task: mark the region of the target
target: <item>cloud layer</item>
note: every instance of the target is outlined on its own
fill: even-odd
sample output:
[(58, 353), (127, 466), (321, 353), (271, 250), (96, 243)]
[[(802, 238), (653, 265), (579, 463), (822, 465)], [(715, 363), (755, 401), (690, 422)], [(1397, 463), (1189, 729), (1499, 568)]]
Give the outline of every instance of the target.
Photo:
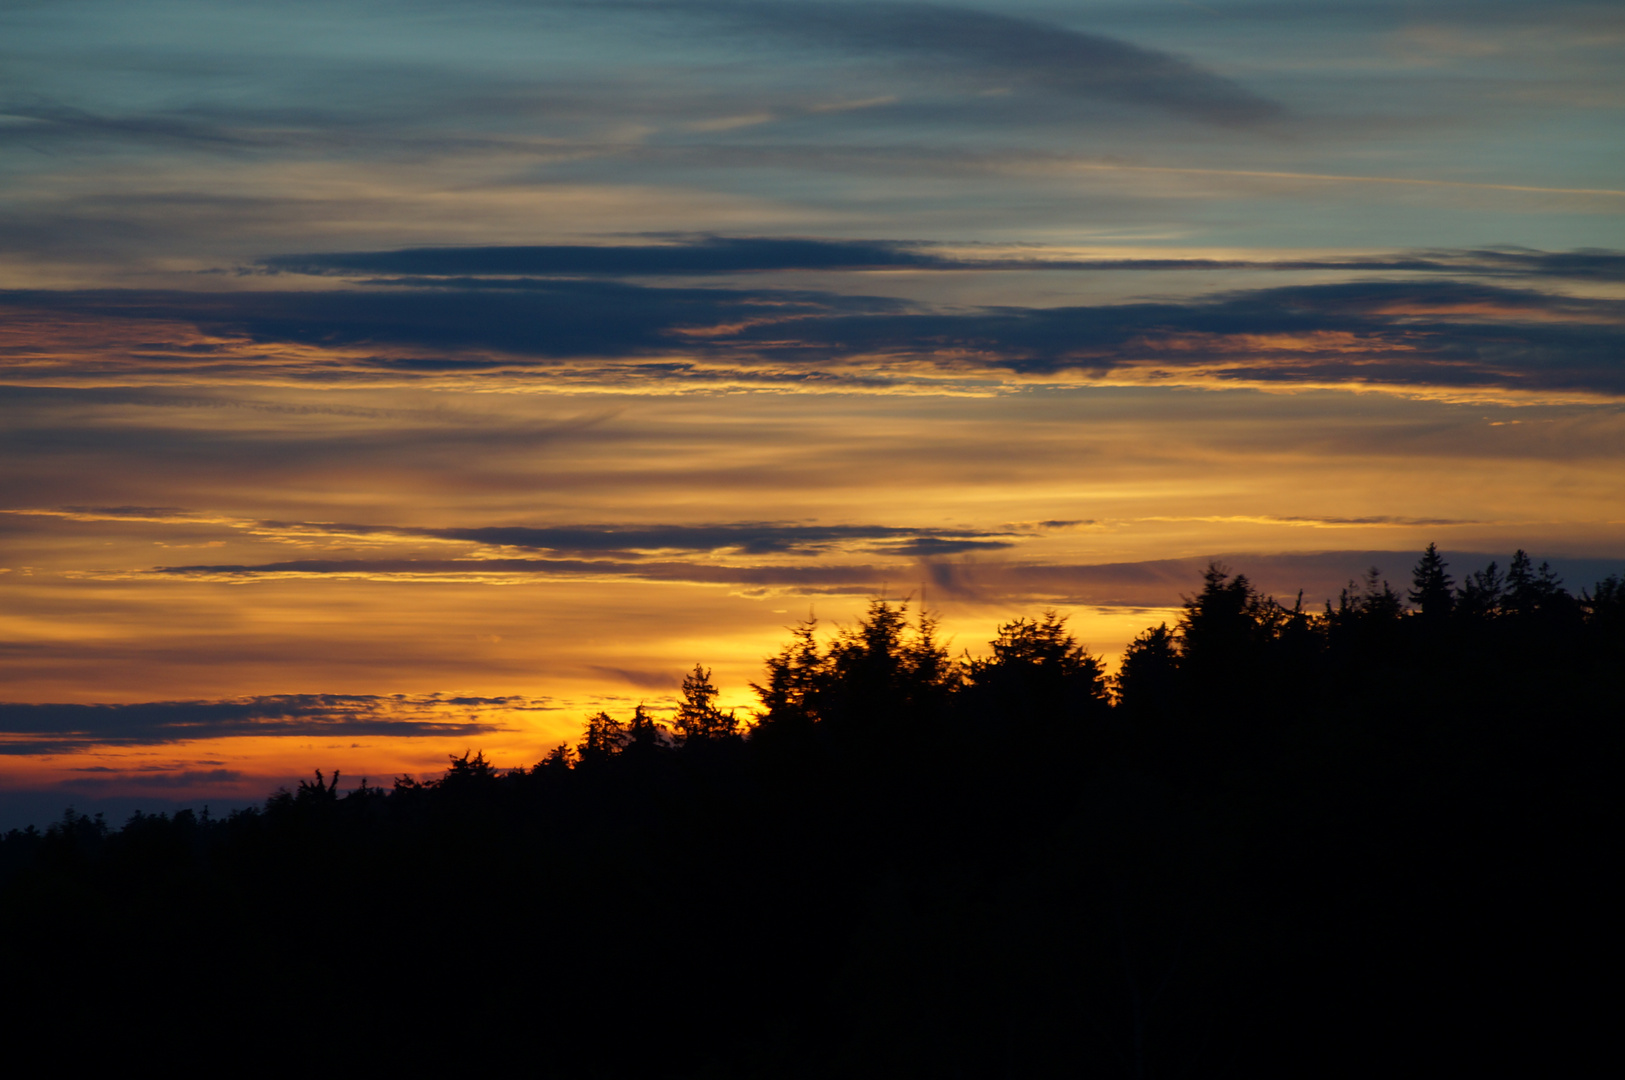
[[(1407, 583), (1416, 552), (1337, 551), (1296, 554), (1233, 553), (1201, 557), (1087, 564), (977, 556), (949, 543), (941, 549), (899, 550), (894, 554), (918, 556), (916, 565), (855, 563), (801, 564), (723, 564), (703, 562), (529, 559), (308, 559), (250, 565), (165, 566), (148, 572), (151, 576), (201, 580), (248, 581), (297, 577), (399, 581), (544, 579), (554, 577), (717, 585), (795, 595), (877, 595), (899, 577), (928, 584), (939, 600), (1164, 609), (1192, 590), (1210, 561), (1223, 563), (1288, 601), (1301, 588), (1311, 607), (1329, 601), (1354, 578), (1375, 565), (1399, 586)], [(1559, 558), (1549, 561), (1576, 593), (1609, 575), (1625, 571), (1625, 560)], [(1456, 551), (1447, 555), (1462, 573), (1496, 560), (1504, 569), (1510, 556)]]
[(455, 278), (550, 276), (687, 276), (791, 271), (960, 270), (1230, 271), (1249, 270), (1443, 273), (1456, 275), (1566, 278), (1625, 282), (1625, 253), (1601, 249), (1554, 252), (1507, 250), (1423, 251), (1364, 257), (1301, 259), (1118, 258), (1079, 259), (1036, 252), (1025, 256), (979, 257), (973, 249), (918, 242), (800, 238), (702, 236), (670, 238), (661, 243), (601, 245), (519, 245), (429, 248), (278, 255), (261, 260), (256, 267), (269, 272), (352, 277), (371, 275)]
[[(792, 289), (670, 287), (595, 278), (413, 277), (343, 289), (198, 293), (121, 291), (0, 292), (0, 304), (27, 317), (189, 325), (214, 342), (153, 340), (110, 358), (107, 349), (87, 361), (36, 349), (37, 364), (16, 369), (16, 376), (108, 373), (174, 375), (220, 367), (268, 378), (459, 375), (542, 364), (591, 378), (592, 367), (559, 367), (565, 360), (635, 366), (602, 368), (603, 377), (690, 378), (722, 375), (792, 386), (810, 376), (887, 383), (885, 363), (914, 362), (916, 376), (1051, 377), (1064, 373), (1143, 380), (1581, 392), (1614, 396), (1625, 392), (1625, 301), (1451, 278), (1351, 281), (1241, 290), (1178, 299), (1044, 307), (943, 307), (889, 298)], [(1578, 253), (1567, 256), (1508, 256), (1514, 264), (1611, 275), (1617, 255)], [(447, 255), (491, 269), (503, 261), (482, 249)], [(704, 243), (675, 250), (700, 261), (734, 247)], [(254, 355), (254, 347), (297, 346), (294, 356)], [(574, 250), (558, 254), (562, 265), (583, 265)], [(434, 261), (433, 253), (404, 252), (400, 259)], [(537, 258), (533, 249), (522, 249), (513, 265)]]
[(753, 522), (700, 525), (611, 526), (597, 525), (539, 527), (523, 526), (491, 526), (440, 528), (329, 523), (296, 523), (270, 521), (255, 523), (257, 529), (288, 534), (320, 534), (357, 537), (386, 536), (471, 542), (482, 545), (570, 553), (613, 553), (678, 551), (701, 552), (734, 552), (750, 555), (808, 552), (856, 541), (880, 542), (889, 550), (965, 550), (1011, 546), (995, 538), (1003, 534), (975, 530), (844, 524), (816, 525), (776, 522)]
[(482, 709), (523, 709), (532, 704), (519, 698), (420, 697), (364, 695), (294, 694), (221, 701), (172, 701), (126, 704), (36, 704), (0, 703), (0, 755), (28, 755), (73, 753), (101, 747), (129, 747), (248, 736), (341, 738), (367, 736), (455, 739), (487, 735), (504, 729), (501, 725), (456, 719), (457, 714)]

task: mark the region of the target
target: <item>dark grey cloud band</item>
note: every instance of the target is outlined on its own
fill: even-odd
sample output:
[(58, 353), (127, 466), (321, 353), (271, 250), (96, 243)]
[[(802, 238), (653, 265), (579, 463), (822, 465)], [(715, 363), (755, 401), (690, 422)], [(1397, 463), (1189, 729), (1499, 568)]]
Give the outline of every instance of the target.
[(246, 736), (358, 737), (367, 736), (457, 738), (502, 730), (491, 724), (454, 720), (444, 712), (425, 720), (402, 706), (483, 707), (524, 704), (520, 699), (442, 697), (409, 702), (383, 695), (294, 694), (223, 701), (170, 701), (124, 704), (30, 704), (0, 703), (0, 756), (70, 753), (96, 746), (154, 745), (193, 740)]
[[(876, 355), (950, 364), (960, 371), (1019, 376), (1075, 371), (1104, 375), (1123, 367), (1152, 365), (1171, 373), (1200, 368), (1217, 380), (1316, 384), (1353, 383), (1625, 394), (1625, 302), (1464, 280), (1362, 281), (1245, 290), (1180, 300), (1037, 308), (999, 307), (936, 309), (889, 299), (800, 290), (665, 288), (616, 281), (527, 279), (501, 282), (459, 279), (421, 286), (289, 292), (15, 291), (0, 293), (0, 306), (57, 314), (191, 322), (207, 332), (275, 343), (374, 351), (315, 372), (323, 377), (371, 372), (436, 373), (581, 362), (658, 361), (644, 376), (681, 375), (682, 357), (707, 359), (783, 381), (826, 372), (832, 366)], [(194, 344), (146, 344), (154, 371), (184, 370), (212, 360)]]

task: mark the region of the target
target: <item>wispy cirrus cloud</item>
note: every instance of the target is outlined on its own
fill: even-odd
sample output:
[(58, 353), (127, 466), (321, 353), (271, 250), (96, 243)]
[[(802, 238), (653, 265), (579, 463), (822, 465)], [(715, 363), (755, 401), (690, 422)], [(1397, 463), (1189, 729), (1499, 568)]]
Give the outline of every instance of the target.
[(770, 36), (793, 45), (921, 62), (933, 78), (992, 81), (999, 85), (1016, 85), (1064, 98), (1113, 101), (1158, 109), (1201, 122), (1233, 126), (1256, 125), (1284, 114), (1280, 105), (1230, 79), (1181, 57), (1109, 36), (1072, 29), (1053, 22), (966, 7), (918, 2), (866, 4), (807, 0), (768, 4), (723, 0), (635, 0), (631, 3), (593, 4), (594, 9), (669, 13), (710, 20), (739, 32)]

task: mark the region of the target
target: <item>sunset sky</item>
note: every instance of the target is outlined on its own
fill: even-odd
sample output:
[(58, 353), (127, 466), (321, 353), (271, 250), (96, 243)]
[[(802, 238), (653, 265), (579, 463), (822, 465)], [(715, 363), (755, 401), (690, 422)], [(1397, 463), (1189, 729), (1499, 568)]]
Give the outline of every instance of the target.
[(1270, 0), (935, 4), (719, 0), (357, 2), (11, 0), (0, 22), (0, 701), (0, 829), (82, 811), (244, 806), (317, 767), (375, 781), (439, 771), (449, 753), (482, 748), (501, 765), (531, 764), (599, 708), (666, 707), (696, 661), (713, 668), (725, 703), (748, 708), (762, 661), (809, 612), (833, 630), (878, 594), (926, 601), (957, 651), (981, 649), (1001, 621), (1055, 607), (1091, 650), (1112, 658), (1143, 628), (1171, 618), (1211, 557), (1316, 607), (1370, 565), (1401, 587), (1422, 547), (1437, 541), (1458, 577), (1523, 546), (1577, 590), (1625, 567), (1625, 13), (1618, 3)]

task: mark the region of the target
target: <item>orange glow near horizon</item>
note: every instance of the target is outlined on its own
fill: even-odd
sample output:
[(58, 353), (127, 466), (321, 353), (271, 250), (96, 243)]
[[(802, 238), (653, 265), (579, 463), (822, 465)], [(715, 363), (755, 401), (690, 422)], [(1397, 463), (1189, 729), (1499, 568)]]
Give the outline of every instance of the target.
[[(683, 673), (697, 662), (713, 669), (725, 705), (749, 713), (762, 662), (809, 613), (827, 629), (855, 620), (871, 595), (924, 597), (955, 653), (980, 653), (1004, 620), (1056, 608), (1087, 647), (1112, 660), (1138, 631), (1173, 618), (1208, 556), (1220, 556), (1274, 593), (1320, 602), (1377, 556), (1390, 579), (1404, 583), (1413, 553), (1435, 539), (1448, 550), (1606, 554), (1619, 531), (1625, 476), (1611, 466), (1625, 437), (1618, 412), (1584, 407), (1478, 408), (1384, 396), (1088, 389), (976, 398), (827, 395), (809, 410), (792, 395), (494, 395), (402, 389), (241, 389), (225, 400), (213, 390), (110, 397), (34, 423), (73, 432), (81, 447), (68, 465), (42, 458), (33, 487), (0, 516), (8, 536), (0, 635), (8, 701), (74, 704), (237, 701), (282, 695), (406, 695), (377, 714), (482, 724), (478, 733), (389, 734), (186, 737), (0, 757), (4, 784), (108, 796), (250, 800), (317, 767), (358, 779), (437, 773), (448, 754), (478, 748), (503, 765), (532, 764), (597, 710), (670, 709)], [(1448, 465), (1416, 471), (1421, 451)]]
[[(849, 626), (876, 595), (930, 606), (955, 654), (984, 650), (1003, 622), (1053, 609), (1110, 666), (1138, 632), (1172, 618), (1214, 558), (1276, 596), (1318, 605), (1373, 565), (1401, 589), (1420, 550), (1437, 542), (1459, 578), (1522, 547), (1580, 589), (1625, 568), (1625, 206), (1607, 155), (1620, 79), (1589, 20), (1560, 12), (1542, 48), (1435, 54), (1440, 36), (1407, 37), (1399, 72), (1389, 11), (1349, 20), (1236, 6), (1231, 34), (1128, 4), (1053, 15), (896, 3), (850, 39), (816, 10), (739, 18), (747, 5), (656, 5), (630, 24), (616, 5), (509, 5), (392, 20), (339, 1), (319, 13), (194, 0), (173, 20), (87, 0), (0, 11), (0, 51), (16, 91), (0, 111), (0, 790), (0, 829), (23, 804), (250, 801), (317, 768), (355, 778), (432, 773), (466, 749), (529, 765), (598, 710), (670, 709), (692, 665), (712, 667), (725, 707), (752, 709), (751, 682), (801, 618)], [(1080, 75), (1075, 53), (1029, 47), (1084, 35), (1124, 58)], [(988, 26), (1020, 27), (1008, 44), (982, 41)]]

